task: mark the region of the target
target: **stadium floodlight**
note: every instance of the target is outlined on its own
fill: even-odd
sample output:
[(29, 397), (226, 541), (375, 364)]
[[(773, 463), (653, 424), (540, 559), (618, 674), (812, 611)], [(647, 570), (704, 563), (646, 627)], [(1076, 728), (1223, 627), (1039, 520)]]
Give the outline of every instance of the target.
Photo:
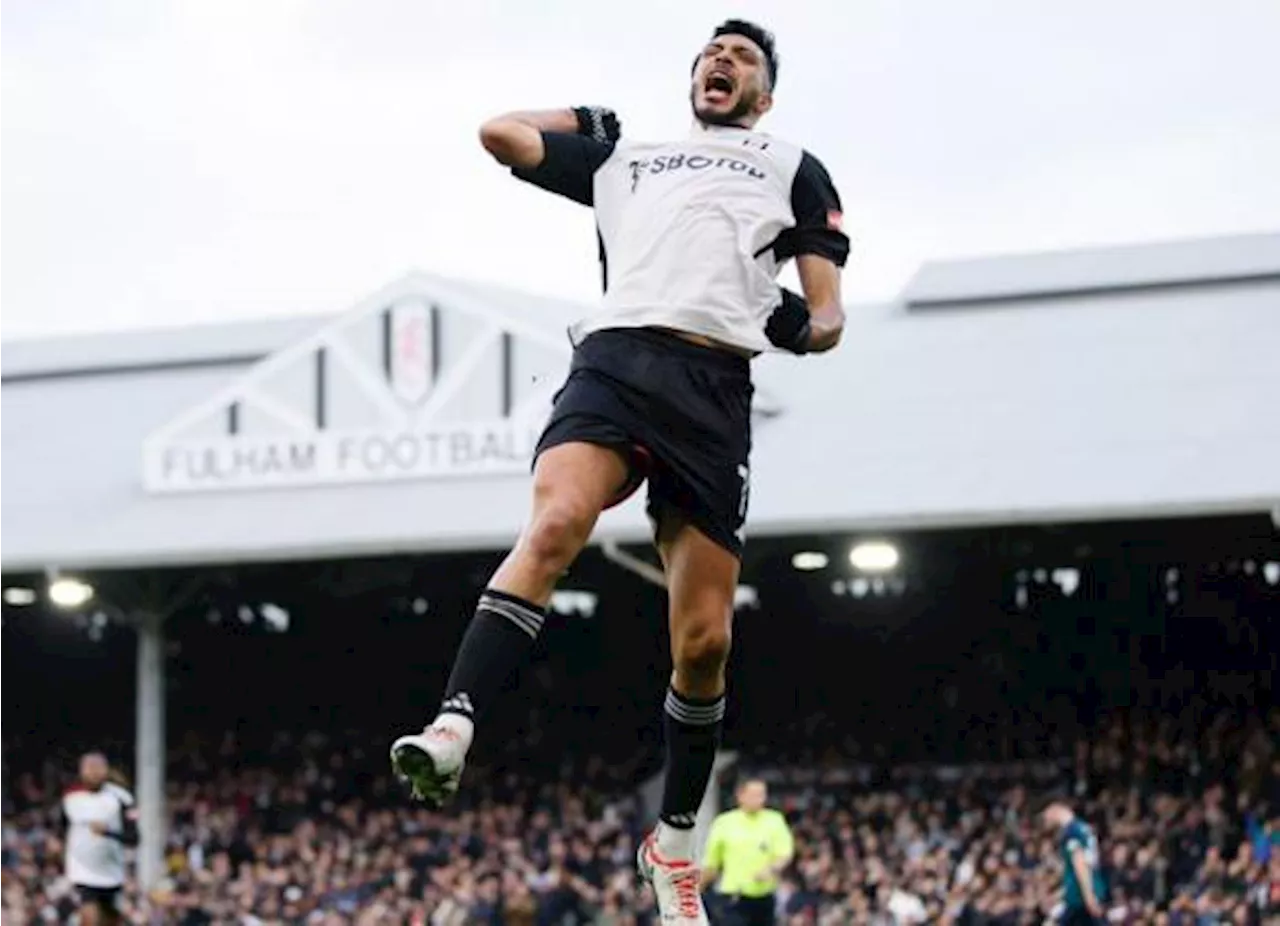
[(850, 551), (849, 560), (852, 566), (859, 571), (873, 573), (890, 571), (899, 564), (900, 558), (898, 549), (892, 544), (885, 541), (867, 541), (856, 544)]
[(1060, 589), (1065, 597), (1069, 597), (1079, 588), (1081, 575), (1079, 569), (1072, 567), (1065, 567), (1052, 570), (1051, 579)]
[(4, 589), (3, 594), (3, 599), (6, 604), (19, 607), (33, 605), (37, 598), (36, 592), (31, 588), (16, 586), (12, 586)]
[(549, 605), (551, 611), (566, 616), (576, 616), (588, 619), (594, 617), (598, 604), (598, 597), (594, 592), (569, 590), (556, 590), (552, 595)]
[(259, 612), (266, 628), (271, 631), (281, 633), (287, 632), (290, 625), (290, 614), (285, 608), (270, 602), (263, 602), (259, 608)]
[(63, 609), (72, 610), (83, 606), (94, 597), (94, 588), (89, 584), (73, 577), (61, 576), (50, 581), (48, 588), (48, 598), (56, 606)]
[(827, 554), (819, 551), (801, 551), (793, 555), (791, 562), (793, 568), (799, 571), (812, 571), (824, 569), (830, 563)]

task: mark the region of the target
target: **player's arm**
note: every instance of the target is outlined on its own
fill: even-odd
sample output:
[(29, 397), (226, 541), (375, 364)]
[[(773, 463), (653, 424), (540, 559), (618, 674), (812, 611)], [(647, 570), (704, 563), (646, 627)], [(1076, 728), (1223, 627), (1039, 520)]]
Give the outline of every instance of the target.
[(808, 314), (809, 328), (807, 352), (818, 353), (829, 351), (840, 343), (846, 318), (842, 306), (839, 266), (829, 259), (815, 255), (801, 255), (796, 261)]
[(840, 275), (849, 255), (849, 240), (842, 230), (842, 208), (839, 196), (827, 171), (818, 159), (804, 152), (791, 189), (791, 206), (795, 224), (780, 234), (772, 246), (778, 261), (796, 258), (803, 295), (782, 289), (782, 302), (767, 321), (766, 334), (774, 345), (798, 354), (825, 352), (835, 347), (841, 339), (845, 318), (841, 299)]
[(595, 172), (612, 153), (614, 144), (620, 136), (620, 123), (612, 111), (599, 107), (581, 107), (572, 109), (509, 113), (486, 122), (480, 129), (481, 145), (500, 163), (511, 168), (518, 178), (585, 205), (593, 205), (593, 180)]
[(1095, 916), (1101, 915), (1101, 905), (1094, 891), (1092, 872), (1083, 846), (1076, 842), (1068, 843), (1069, 858), (1088, 911)]
[(109, 838), (119, 841), (125, 846), (132, 847), (137, 846), (140, 840), (140, 835), (138, 825), (138, 813), (136, 807), (131, 806), (125, 809), (122, 814), (122, 827), (120, 831), (104, 834)]
[(105, 830), (100, 834), (107, 838), (118, 841), (129, 847), (137, 846), (139, 842), (138, 814), (136, 805), (131, 794), (121, 790), (118, 795), (120, 801), (121, 825), (121, 830)]
[(708, 835), (701, 871), (701, 886), (704, 891), (710, 888), (718, 878), (723, 868), (724, 852), (725, 848), (724, 827), (721, 822), (723, 817), (716, 817), (713, 822)]
[(793, 836), (785, 817), (781, 812), (777, 812), (775, 818), (778, 831), (777, 849), (773, 863), (773, 870), (776, 875), (780, 875), (792, 861), (795, 849)]
[(498, 162), (506, 166), (528, 169), (536, 168), (543, 160), (545, 151), (542, 138), (543, 132), (574, 134), (578, 131), (577, 118), (573, 110), (567, 109), (511, 112), (486, 121), (480, 128), (480, 143)]

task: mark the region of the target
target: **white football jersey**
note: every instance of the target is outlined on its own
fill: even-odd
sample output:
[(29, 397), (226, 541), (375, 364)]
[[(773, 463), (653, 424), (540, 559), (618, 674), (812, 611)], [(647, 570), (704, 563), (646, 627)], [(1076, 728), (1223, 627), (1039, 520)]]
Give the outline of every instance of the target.
[[(62, 811), (67, 827), (65, 854), (65, 870), (68, 880), (74, 884), (87, 887), (114, 888), (123, 885), (125, 878), (125, 847), (121, 838), (126, 828), (126, 820), (134, 811), (134, 800), (129, 791), (108, 781), (95, 791), (82, 787), (71, 788), (62, 799)], [(92, 830), (94, 822), (104, 825), (109, 835), (100, 835)]]
[(576, 324), (569, 332), (575, 344), (592, 331), (612, 328), (661, 327), (701, 335), (754, 352), (773, 349), (763, 333), (769, 315), (781, 300), (776, 277), (788, 258), (815, 253), (843, 266), (848, 254), (848, 239), (841, 230), (842, 208), (835, 188), (824, 166), (805, 150), (751, 129), (696, 125), (685, 140), (646, 144), (624, 139), (612, 147), (578, 135), (543, 133), (546, 156), (535, 170), (514, 169), (515, 176), (595, 209), (605, 290), (600, 310)]

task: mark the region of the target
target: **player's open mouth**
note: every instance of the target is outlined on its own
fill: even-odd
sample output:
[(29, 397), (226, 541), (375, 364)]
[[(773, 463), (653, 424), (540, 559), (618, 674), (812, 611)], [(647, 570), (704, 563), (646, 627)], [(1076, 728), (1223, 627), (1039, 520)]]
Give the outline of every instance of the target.
[(722, 73), (713, 73), (707, 77), (704, 86), (704, 96), (709, 103), (722, 103), (728, 101), (732, 95), (734, 88), (734, 84), (730, 77)]

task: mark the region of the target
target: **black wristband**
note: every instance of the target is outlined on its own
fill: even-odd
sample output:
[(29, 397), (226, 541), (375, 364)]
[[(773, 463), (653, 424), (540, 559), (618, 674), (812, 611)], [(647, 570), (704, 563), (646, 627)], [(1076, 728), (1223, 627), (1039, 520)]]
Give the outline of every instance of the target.
[(796, 354), (808, 353), (811, 328), (811, 321), (807, 303), (803, 297), (784, 288), (781, 289), (782, 299), (781, 303), (771, 314), (766, 324), (765, 333), (769, 341), (775, 346)]
[(573, 109), (578, 125), (578, 134), (588, 137), (602, 144), (613, 144), (621, 137), (620, 122), (615, 112), (608, 108), (596, 106), (582, 106)]

